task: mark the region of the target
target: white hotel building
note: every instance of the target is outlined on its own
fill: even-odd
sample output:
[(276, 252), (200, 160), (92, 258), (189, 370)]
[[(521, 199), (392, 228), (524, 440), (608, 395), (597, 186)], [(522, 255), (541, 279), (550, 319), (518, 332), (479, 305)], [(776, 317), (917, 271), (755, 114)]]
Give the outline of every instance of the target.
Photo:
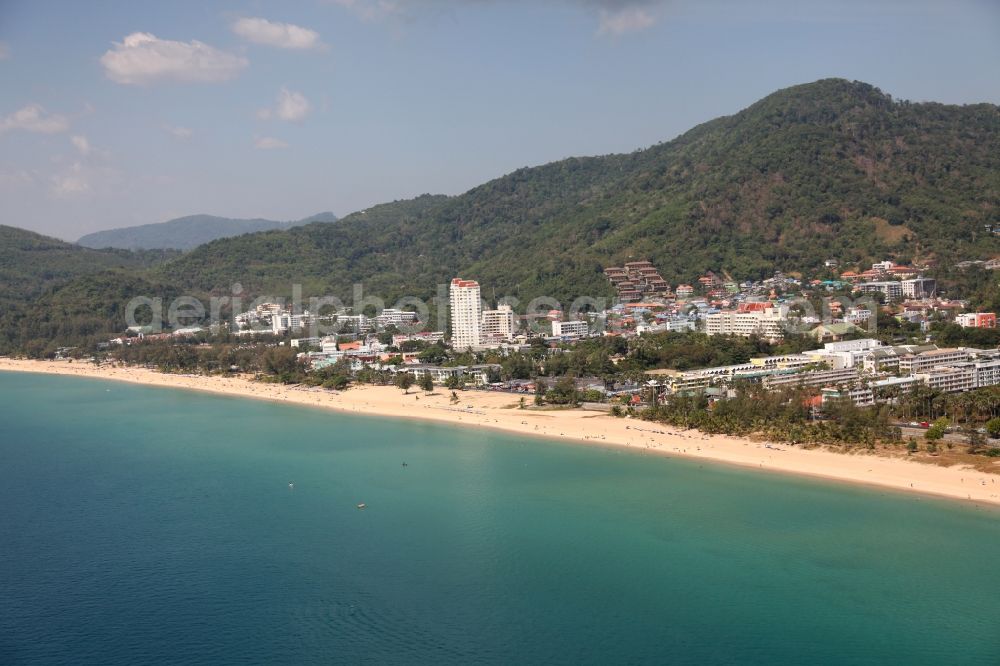
[(451, 343), (454, 349), (462, 351), (479, 346), (482, 338), (481, 329), (482, 316), (480, 286), (476, 281), (454, 278), (450, 286), (450, 307), (452, 336)]
[(480, 343), (485, 344), (494, 344), (508, 342), (513, 339), (515, 327), (515, 319), (512, 307), (506, 304), (499, 304), (496, 310), (483, 310), (480, 334)]
[(783, 305), (776, 305), (761, 311), (754, 311), (744, 312), (731, 310), (708, 314), (705, 319), (705, 330), (708, 335), (730, 334), (746, 337), (753, 335), (772, 340), (781, 340), (784, 335), (784, 329), (787, 322), (788, 308)]

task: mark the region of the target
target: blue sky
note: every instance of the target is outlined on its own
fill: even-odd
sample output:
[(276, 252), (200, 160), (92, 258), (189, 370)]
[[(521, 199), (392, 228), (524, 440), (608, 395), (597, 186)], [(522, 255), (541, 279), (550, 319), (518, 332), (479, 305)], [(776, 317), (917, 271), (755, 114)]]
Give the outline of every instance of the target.
[(705, 0), (343, 0), (179, 2), (0, 0), (0, 222), (72, 240), (95, 230), (154, 222), (192, 213), (294, 219), (327, 209), (341, 215), (375, 204), (429, 192), (455, 194), (515, 169), (571, 156), (629, 151), (674, 137), (701, 122), (735, 112), (779, 88), (831, 76), (868, 81), (898, 98), (956, 103), (1000, 102), (1000, 3), (993, 0), (879, 0), (834, 2)]

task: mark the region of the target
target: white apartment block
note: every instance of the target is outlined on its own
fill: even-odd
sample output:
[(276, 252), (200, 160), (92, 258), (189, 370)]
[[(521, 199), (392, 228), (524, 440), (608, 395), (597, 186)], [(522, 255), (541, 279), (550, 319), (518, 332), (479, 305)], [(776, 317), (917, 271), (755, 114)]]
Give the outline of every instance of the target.
[(777, 306), (761, 311), (744, 312), (734, 311), (724, 311), (707, 315), (705, 319), (706, 325), (706, 334), (711, 335), (727, 334), (748, 337), (755, 335), (772, 340), (779, 340), (784, 338), (784, 326), (787, 321), (787, 307)]
[(335, 325), (337, 331), (343, 333), (357, 333), (362, 334), (371, 330), (373, 326), (372, 321), (365, 314), (353, 315), (345, 315), (337, 314)]
[(444, 339), (445, 335), (444, 331), (435, 331), (433, 332), (420, 332), (409, 334), (397, 334), (392, 337), (392, 344), (398, 347), (403, 343), (409, 341), (420, 341), (429, 344), (434, 344)]
[(495, 310), (486, 310), (482, 312), (481, 335), (481, 342), (497, 342), (512, 341), (515, 329), (515, 319), (512, 307), (501, 303)]
[(385, 308), (373, 319), (378, 328), (384, 328), (392, 325), (397, 327), (414, 325), (418, 322), (417, 313), (403, 310)]
[(279, 335), (289, 331), (300, 331), (313, 326), (318, 322), (318, 317), (307, 312), (302, 314), (294, 314), (286, 312), (271, 316), (272, 333)]
[(972, 363), (957, 363), (950, 366), (938, 366), (915, 375), (932, 389), (944, 392), (958, 392), (971, 390), (976, 388), (976, 370)]
[(559, 337), (569, 336), (578, 337), (583, 337), (589, 335), (589, 326), (586, 321), (578, 320), (572, 320), (570, 321), (556, 321), (552, 322), (552, 327), (553, 335)]
[(976, 388), (991, 386), (1000, 384), (1000, 359), (988, 359), (990, 360), (976, 361), (974, 364), (976, 375)]
[(897, 281), (877, 281), (856, 285), (855, 290), (862, 293), (882, 293), (887, 301), (899, 299), (903, 296), (903, 286), (901, 282)]
[(452, 336), (451, 341), (452, 347), (457, 350), (464, 351), (469, 348), (479, 346), (482, 340), (481, 329), (482, 315), (480, 286), (476, 281), (453, 278), (450, 287), (450, 307)]
[(857, 325), (867, 322), (872, 318), (872, 311), (868, 309), (851, 307), (844, 315), (843, 318), (845, 322)]
[(901, 283), (902, 296), (907, 298), (920, 299), (933, 297), (936, 291), (936, 280), (932, 278), (913, 278), (915, 279), (903, 280)]
[(943, 366), (970, 361), (970, 354), (965, 348), (946, 348), (932, 350), (900, 357), (899, 362), (899, 370), (901, 374), (914, 375), (925, 372), (937, 366)]
[(870, 355), (871, 351), (882, 347), (882, 343), (874, 339), (860, 339), (855, 340), (825, 343), (823, 350), (808, 351), (803, 354), (814, 361), (825, 362), (832, 368), (837, 369), (856, 367), (862, 365), (866, 357)]

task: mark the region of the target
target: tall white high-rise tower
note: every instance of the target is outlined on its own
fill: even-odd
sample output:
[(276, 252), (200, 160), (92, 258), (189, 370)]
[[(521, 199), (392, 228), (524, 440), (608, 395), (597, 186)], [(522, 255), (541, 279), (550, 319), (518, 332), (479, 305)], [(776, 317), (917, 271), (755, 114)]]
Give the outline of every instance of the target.
[(460, 351), (464, 351), (470, 347), (478, 346), (481, 341), (481, 304), (480, 285), (475, 281), (456, 278), (451, 281), (450, 290), (451, 328), (452, 332), (451, 340), (453, 348)]

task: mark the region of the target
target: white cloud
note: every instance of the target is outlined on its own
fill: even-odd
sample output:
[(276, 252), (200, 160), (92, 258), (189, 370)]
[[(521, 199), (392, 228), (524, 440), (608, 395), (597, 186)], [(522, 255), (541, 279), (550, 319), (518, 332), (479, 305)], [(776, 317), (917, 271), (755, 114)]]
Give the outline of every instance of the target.
[(71, 141), (75, 148), (79, 151), (81, 155), (86, 156), (91, 152), (91, 146), (86, 136), (80, 135), (75, 135), (71, 137)]
[(288, 148), (288, 144), (284, 141), (273, 137), (256, 137), (254, 143), (255, 148), (265, 150)]
[(260, 108), (256, 114), (259, 120), (268, 120), (274, 117), (290, 122), (298, 122), (304, 119), (311, 111), (311, 104), (303, 94), (282, 87), (277, 98), (275, 108)]
[(235, 77), (248, 63), (247, 59), (215, 48), (196, 40), (189, 42), (162, 40), (149, 33), (136, 32), (125, 37), (121, 43), (117, 43), (99, 59), (108, 78), (118, 83), (142, 85), (159, 81), (193, 82), (197, 83), (225, 81)]
[(380, 19), (397, 14), (401, 11), (403, 3), (402, 0), (332, 0), (332, 3), (349, 10), (362, 19), (366, 21), (371, 21)]
[(307, 28), (287, 23), (274, 22), (261, 18), (244, 17), (237, 20), (232, 27), (233, 32), (251, 42), (280, 48), (304, 50), (324, 48), (324, 46), (317, 32)]
[(51, 134), (67, 131), (69, 127), (69, 122), (66, 117), (56, 114), (48, 114), (43, 107), (37, 104), (30, 104), (0, 119), (0, 134), (9, 131), (19, 130), (38, 133)]
[(649, 10), (640, 6), (626, 6), (619, 9), (601, 10), (598, 30), (598, 34), (603, 35), (620, 36), (627, 33), (644, 30), (654, 25), (656, 20)]
[(311, 109), (311, 105), (304, 95), (298, 92), (290, 91), (286, 88), (282, 88), (279, 94), (276, 110), (276, 113), (279, 118), (286, 121), (297, 122), (305, 118), (309, 113)]
[(61, 160), (56, 160), (57, 170), (48, 177), (49, 195), (55, 198), (68, 198), (84, 196), (95, 196), (102, 197), (119, 196), (123, 190), (123, 173), (103, 162), (101, 151), (92, 150), (88, 156), (73, 160), (65, 166), (61, 166)]
[(165, 127), (166, 131), (176, 138), (183, 140), (190, 139), (194, 132), (189, 128), (181, 126), (168, 126)]
[(79, 162), (74, 162), (69, 169), (62, 173), (52, 176), (51, 193), (58, 198), (64, 198), (87, 193), (91, 190), (88, 174), (86, 172), (83, 165)]

